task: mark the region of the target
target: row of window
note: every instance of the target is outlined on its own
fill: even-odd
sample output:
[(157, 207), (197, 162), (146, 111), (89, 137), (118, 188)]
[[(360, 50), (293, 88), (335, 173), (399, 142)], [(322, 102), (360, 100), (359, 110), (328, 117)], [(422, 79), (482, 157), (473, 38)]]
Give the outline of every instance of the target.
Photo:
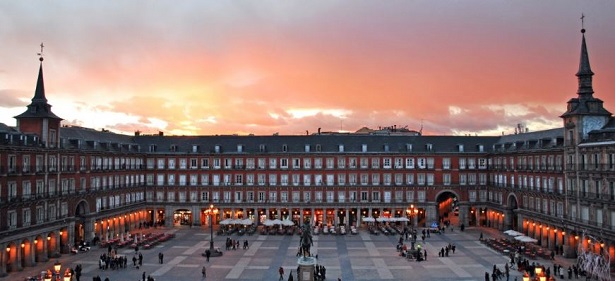
[(120, 195), (103, 196), (96, 199), (96, 212), (103, 210), (112, 209), (135, 203), (144, 201), (144, 192), (131, 192)]
[[(64, 218), (68, 216), (68, 206), (67, 202), (61, 202), (60, 205), (59, 211), (55, 204), (41, 205), (35, 207), (35, 216), (36, 224), (41, 224), (49, 221), (53, 221), (59, 218)], [(18, 226), (18, 210), (9, 210), (7, 213), (7, 223), (8, 229), (16, 229)], [(21, 217), (20, 219), (22, 227), (30, 226), (32, 223), (32, 208), (22, 208), (21, 211)]]
[(615, 153), (606, 153), (590, 152), (586, 152), (579, 155), (579, 163), (575, 162), (576, 157), (573, 155), (569, 155), (567, 163), (571, 169), (575, 168), (579, 169), (588, 170), (601, 170), (599, 169), (615, 170)]
[(553, 193), (556, 189), (560, 194), (564, 193), (564, 182), (562, 177), (543, 176), (537, 175), (536, 176), (530, 175), (518, 175), (515, 183), (515, 175), (512, 175), (508, 178), (506, 174), (493, 174), (492, 177), (492, 181), (496, 186), (501, 187), (506, 187), (519, 188)]
[[(426, 185), (431, 186), (435, 184), (450, 185), (454, 182), (451, 174), (447, 173), (441, 174), (442, 178), (436, 183), (436, 175), (432, 173), (398, 173), (394, 174), (386, 173), (357, 173), (317, 174), (254, 174), (250, 173), (246, 174), (189, 174), (191, 175), (181, 174), (177, 175), (173, 173), (165, 174), (160, 173), (156, 175), (152, 174), (147, 174), (145, 183), (149, 186), (157, 185), (158, 186), (173, 186), (177, 185), (182, 186), (207, 186), (211, 185), (216, 186), (223, 186), (264, 185), (274, 186), (278, 185), (285, 186), (289, 185), (298, 186), (309, 186), (362, 185)], [(487, 185), (487, 173), (459, 173), (455, 183), (461, 185)]]
[[(151, 169), (252, 169), (345, 169), (369, 169), (435, 169), (436, 165), (435, 158), (431, 157), (404, 157), (391, 158), (387, 157), (344, 157), (343, 156), (322, 158), (318, 157), (312, 158), (308, 157), (304, 158), (194, 158), (148, 158), (146, 168)], [(468, 158), (462, 157), (458, 159), (457, 169), (487, 169), (487, 158)], [(442, 158), (442, 163), (438, 167), (445, 169), (453, 169), (451, 158)]]
[(297, 203), (320, 202), (338, 203), (353, 202), (382, 202), (386, 203), (399, 202), (425, 202), (426, 198), (426, 191), (349, 191), (346, 190), (342, 191), (236, 191), (204, 191), (200, 192), (196, 191), (147, 191), (146, 196), (148, 201), (167, 202), (218, 202), (233, 203), (248, 202), (271, 203), (286, 203), (293, 202)]
[(562, 170), (563, 160), (563, 155), (559, 154), (560, 155), (540, 155), (530, 156), (526, 155), (522, 156), (512, 156), (508, 157), (504, 156), (494, 157), (491, 159), (496, 169), (500, 169), (501, 168), (506, 169), (515, 167), (519, 170)]
[[(46, 181), (42, 179), (33, 181), (29, 180), (25, 180), (20, 182), (14, 181), (8, 181), (6, 190), (5, 192), (0, 182), (0, 197), (6, 196), (10, 200), (18, 198), (26, 199), (35, 198), (42, 198), (46, 196), (64, 195), (76, 192), (76, 183), (74, 178), (60, 179), (60, 185), (58, 188), (56, 179), (50, 179)], [(121, 187), (134, 186), (142, 186), (145, 182), (145, 175), (115, 175), (90, 177), (90, 183), (88, 187), (86, 177), (80, 177), (80, 186), (79, 191), (98, 190), (112, 189)], [(22, 183), (19, 188), (18, 183)], [(33, 182), (35, 185), (33, 190)], [(21, 189), (21, 193), (17, 192)]]
[[(45, 172), (46, 167), (50, 173), (58, 171), (65, 172), (76, 171), (77, 167), (80, 171), (91, 170), (136, 170), (143, 168), (143, 159), (132, 157), (112, 157), (90, 156), (89, 166), (86, 156), (79, 156), (79, 166), (76, 166), (75, 160), (76, 156), (59, 156), (60, 162), (58, 165), (58, 155), (35, 155), (33, 158), (31, 154), (18, 155), (21, 159), (16, 155), (7, 155), (7, 169), (9, 173), (24, 172), (24, 173), (37, 172)], [(47, 161), (44, 160), (47, 156)]]

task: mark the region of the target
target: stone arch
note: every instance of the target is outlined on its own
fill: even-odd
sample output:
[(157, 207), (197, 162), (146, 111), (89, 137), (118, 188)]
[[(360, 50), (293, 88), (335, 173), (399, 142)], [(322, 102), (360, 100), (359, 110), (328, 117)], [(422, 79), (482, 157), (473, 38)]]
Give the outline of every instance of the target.
[(506, 214), (505, 219), (505, 227), (508, 229), (512, 229), (516, 230), (520, 232), (523, 232), (521, 228), (519, 227), (518, 222), (518, 218), (517, 213), (514, 211), (519, 208), (518, 199), (515, 193), (509, 193), (507, 197), (506, 204), (506, 210), (503, 212)]
[(33, 262), (32, 258), (33, 250), (32, 244), (30, 240), (25, 238), (21, 242), (20, 246), (21, 256), (19, 261), (20, 263), (20, 267), (23, 268), (27, 266), (33, 266)]
[(34, 257), (34, 262), (38, 263), (39, 262), (44, 262), (49, 260), (45, 257), (45, 245), (44, 238), (39, 235), (35, 237), (34, 242), (34, 252), (35, 250)]
[(74, 239), (73, 244), (78, 244), (78, 243), (86, 240), (86, 231), (87, 215), (90, 213), (89, 204), (86, 200), (80, 200), (77, 204), (75, 208), (75, 216), (76, 220), (74, 226)]
[(54, 258), (59, 257), (59, 250), (58, 240), (59, 238), (54, 231), (48, 233), (46, 237), (47, 249), (47, 258)]
[(7, 253), (6, 254), (6, 271), (7, 273), (16, 272), (19, 270), (18, 265), (17, 253), (18, 249), (17, 245), (13, 242), (11, 242), (7, 244), (6, 249)]
[(453, 213), (455, 209), (458, 205), (460, 197), (458, 193), (453, 190), (449, 189), (445, 189), (438, 192), (435, 197), (436, 207), (437, 213), (437, 217), (440, 222), (444, 221), (448, 221), (454, 217)]

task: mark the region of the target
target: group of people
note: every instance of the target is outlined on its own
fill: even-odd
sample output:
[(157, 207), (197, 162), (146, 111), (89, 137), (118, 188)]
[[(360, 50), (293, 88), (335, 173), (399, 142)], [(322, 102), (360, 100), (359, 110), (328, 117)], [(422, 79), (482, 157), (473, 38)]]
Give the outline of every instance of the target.
[(127, 258), (124, 256), (117, 255), (113, 254), (113, 255), (103, 253), (103, 254), (100, 255), (99, 260), (99, 269), (103, 270), (112, 269), (112, 270), (117, 269), (122, 269), (127, 267)]
[[(226, 245), (226, 249), (227, 251), (233, 249), (231, 250), (235, 250), (239, 249), (239, 240), (234, 240), (230, 238), (227, 237), (225, 245)], [(249, 249), (249, 243), (246, 239), (243, 243), (243, 249)]]
[(449, 256), (449, 252), (453, 252), (451, 253), (454, 254), (456, 249), (456, 247), (454, 244), (450, 244), (450, 242), (446, 247), (442, 247), (440, 251), (439, 252), (439, 257), (447, 257)]

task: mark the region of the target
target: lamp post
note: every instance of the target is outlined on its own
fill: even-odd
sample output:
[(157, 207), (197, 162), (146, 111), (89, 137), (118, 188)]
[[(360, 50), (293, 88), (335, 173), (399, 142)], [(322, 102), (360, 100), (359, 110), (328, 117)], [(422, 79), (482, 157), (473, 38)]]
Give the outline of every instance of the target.
[(64, 274), (63, 279), (65, 281), (71, 281), (72, 276), (70, 271), (71, 270), (67, 268)]
[[(222, 252), (220, 251), (216, 251), (214, 247), (213, 236), (213, 223), (214, 215), (218, 214), (219, 210), (215, 208), (213, 204), (211, 204), (208, 209), (203, 212), (209, 216), (210, 220), (210, 246), (208, 250), (206, 251), (209, 251), (209, 257), (215, 257), (222, 256)], [(206, 253), (202, 255), (207, 255), (207, 253)]]
[[(55, 271), (55, 276), (54, 280), (57, 281), (61, 280), (60, 279), (60, 277), (61, 263), (58, 261), (56, 261), (53, 266), (53, 270)], [(48, 281), (52, 279), (51, 273), (49, 270), (48, 273), (46, 277), (45, 278), (46, 281)]]

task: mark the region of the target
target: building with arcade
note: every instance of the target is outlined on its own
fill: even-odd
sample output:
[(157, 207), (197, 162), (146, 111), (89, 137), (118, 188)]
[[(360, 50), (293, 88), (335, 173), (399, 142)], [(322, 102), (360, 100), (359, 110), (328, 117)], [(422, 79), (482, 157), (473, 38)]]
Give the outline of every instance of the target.
[[(458, 224), (516, 230), (536, 239), (544, 247), (572, 258), (580, 246), (615, 257), (615, 121), (600, 99), (594, 97), (588, 51), (583, 33), (579, 68), (577, 96), (571, 98), (562, 114), (562, 127), (531, 132), (520, 126), (514, 134), (498, 136), (431, 136), (395, 128), (386, 128), (374, 131), (362, 130), (352, 133), (317, 133), (306, 135), (239, 136), (235, 135), (189, 136), (144, 135), (139, 133), (128, 135), (74, 126), (61, 126), (62, 119), (52, 112), (45, 93), (42, 58), (34, 96), (26, 111), (16, 117), (16, 127), (0, 124), (0, 247), (0, 275), (3, 276), (69, 252), (71, 247), (82, 241), (107, 240), (127, 236), (145, 225), (163, 225), (169, 228), (185, 225), (204, 226), (216, 225), (225, 218), (250, 219), (258, 226), (268, 219), (287, 219), (301, 225), (307, 220), (316, 225), (365, 225), (365, 218), (407, 218), (407, 224), (418, 227), (428, 227), (458, 215)], [(207, 213), (212, 203), (218, 211), (211, 222)], [(585, 234), (596, 238), (592, 240), (579, 238)]]

